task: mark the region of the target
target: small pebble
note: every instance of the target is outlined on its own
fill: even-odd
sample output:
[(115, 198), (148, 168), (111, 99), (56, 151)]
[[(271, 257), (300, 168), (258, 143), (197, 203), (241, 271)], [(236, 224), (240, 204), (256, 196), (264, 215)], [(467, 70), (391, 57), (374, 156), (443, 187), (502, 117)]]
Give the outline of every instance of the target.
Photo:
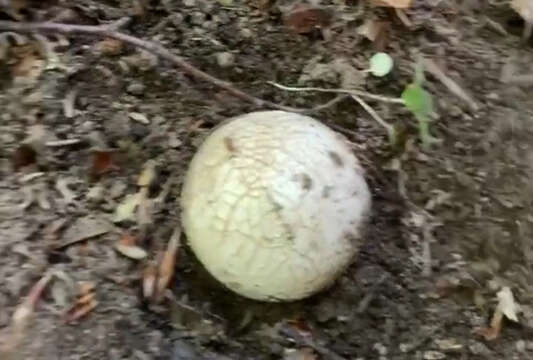
[(128, 86), (126, 91), (131, 94), (136, 95), (141, 95), (144, 93), (145, 87), (144, 85), (140, 83), (135, 82), (133, 83), (132, 83)]
[(426, 351), (425, 353), (424, 351), (423, 359), (426, 360), (436, 360), (445, 359), (446, 357), (446, 355), (444, 353), (436, 351)]
[(190, 18), (191, 24), (195, 25), (200, 26), (204, 23), (205, 19), (205, 14), (204, 14), (201, 12), (195, 11), (191, 16), (191, 20)]
[(216, 56), (217, 62), (220, 67), (226, 68), (231, 67), (234, 63), (235, 58), (233, 54), (229, 52), (221, 52), (216, 54)]
[(195, 350), (193, 346), (186, 342), (185, 341), (177, 340), (174, 344), (173, 354), (172, 355), (171, 359), (174, 360), (195, 360), (199, 359), (199, 357)]
[(522, 353), (526, 352), (526, 342), (523, 340), (517, 340), (515, 344), (517, 351), (521, 352)]
[(383, 344), (379, 343), (375, 343), (373, 347), (376, 350), (380, 356), (384, 356), (387, 355), (388, 351), (386, 347)]
[(97, 185), (95, 186), (90, 188), (86, 196), (87, 200), (91, 202), (99, 202), (103, 199), (104, 193), (104, 189), (101, 185)]
[(489, 348), (484, 344), (478, 341), (472, 341), (469, 345), (469, 349), (472, 354), (477, 355), (485, 356), (487, 357), (491, 355), (491, 352)]
[(142, 124), (147, 125), (150, 123), (150, 122), (146, 116), (144, 114), (136, 112), (132, 112), (127, 115), (131, 118), (131, 119)]
[(249, 39), (253, 37), (253, 34), (251, 30), (247, 28), (242, 28), (240, 32), (241, 32), (241, 36), (244, 38)]
[(194, 7), (196, 4), (196, 0), (183, 0), (182, 2), (185, 7)]
[(182, 141), (178, 138), (176, 134), (171, 132), (171, 133), (168, 134), (168, 146), (171, 148), (178, 148), (182, 143)]

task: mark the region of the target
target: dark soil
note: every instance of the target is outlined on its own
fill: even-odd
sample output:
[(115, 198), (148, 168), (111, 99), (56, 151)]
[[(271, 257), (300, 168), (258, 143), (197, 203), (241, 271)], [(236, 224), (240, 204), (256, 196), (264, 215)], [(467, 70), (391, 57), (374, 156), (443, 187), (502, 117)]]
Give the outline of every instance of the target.
[[(75, 292), (62, 281), (54, 281), (45, 292), (17, 354), (28, 359), (533, 359), (533, 215), (533, 99), (528, 81), (506, 81), (502, 74), (512, 68), (515, 74), (532, 75), (533, 41), (521, 42), (523, 22), (505, 1), (415, 1), (405, 13), (412, 26), (408, 29), (393, 12), (358, 1), (319, 2), (335, 15), (330, 29), (303, 34), (290, 33), (282, 20), (279, 2), (258, 10), (260, 0), (224, 6), (215, 1), (188, 0), (180, 1), (146, 1), (144, 14), (123, 31), (144, 39), (158, 41), (199, 68), (255, 96), (281, 104), (310, 108), (334, 98), (333, 94), (282, 91), (266, 83), (272, 81), (289, 86), (343, 87), (350, 80), (368, 92), (397, 98), (412, 79), (417, 53), (432, 59), (475, 100), (480, 109), (474, 111), (429, 72), (424, 86), (434, 97), (437, 116), (430, 131), (443, 142), (425, 151), (420, 144), (414, 117), (399, 105), (368, 101), (384, 120), (403, 129), (398, 147), (390, 148), (386, 132), (351, 98), (312, 115), (347, 136), (366, 169), (375, 202), (366, 242), (353, 264), (331, 289), (298, 303), (268, 304), (249, 301), (225, 290), (206, 273), (186, 246), (180, 249), (168, 298), (156, 307), (141, 299), (142, 263), (119, 255), (112, 247), (125, 229), (138, 237), (151, 256), (164, 249), (173, 230), (179, 223), (178, 200), (182, 177), (195, 150), (213, 126), (232, 116), (258, 109), (207, 83), (199, 81), (168, 64), (127, 45), (119, 53), (95, 51), (95, 45), (103, 39), (89, 35), (65, 38), (48, 37), (58, 62), (52, 62), (34, 78), (21, 64), (23, 58), (38, 66), (43, 54), (25, 49), (34, 43), (28, 35), (26, 45), (10, 40), (1, 45), (9, 50), (0, 59), (0, 329), (5, 337), (15, 308), (45, 271), (59, 271), (70, 280), (95, 282), (98, 307), (78, 321), (66, 325), (60, 316), (71, 304)], [(50, 20), (70, 9), (66, 22), (98, 25), (128, 15), (132, 1), (27, 1), (23, 18)], [(158, 177), (149, 194), (155, 199), (171, 181), (170, 193), (154, 211), (152, 224), (143, 229), (133, 221), (111, 223), (116, 206), (137, 190), (137, 178), (148, 159), (156, 161)], [(505, 320), (499, 337), (489, 342), (474, 330), (489, 325), (501, 286), (509, 286), (522, 310), (517, 323)], [(362, 72), (375, 51), (385, 51), (396, 60), (392, 73), (381, 79)], [(374, 18), (389, 23), (386, 40), (373, 43), (356, 32), (363, 21)], [(98, 176), (91, 176), (93, 150), (115, 149), (115, 169)], [(58, 249), (60, 245), (87, 235), (96, 221), (106, 223), (111, 231)], [(75, 90), (74, 117), (65, 116), (63, 100)], [(82, 139), (75, 145), (50, 146), (49, 141)], [(362, 77), (347, 80), (347, 70), (339, 71), (339, 63)], [(63, 226), (50, 237), (50, 226), (64, 221)], [(74, 199), (67, 199), (62, 184), (66, 181)], [(145, 115), (147, 122), (133, 120), (131, 112)], [(20, 148), (27, 141), (36, 154)], [(11, 19), (0, 9), (0, 18)]]

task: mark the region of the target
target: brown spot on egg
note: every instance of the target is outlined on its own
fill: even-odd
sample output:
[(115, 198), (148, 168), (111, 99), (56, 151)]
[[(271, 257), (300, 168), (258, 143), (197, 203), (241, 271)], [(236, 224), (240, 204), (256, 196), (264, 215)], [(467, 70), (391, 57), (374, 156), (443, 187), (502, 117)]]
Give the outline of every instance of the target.
[(324, 186), (324, 188), (322, 190), (322, 198), (326, 199), (329, 198), (331, 191), (333, 188), (330, 186)]
[(301, 179), (302, 184), (302, 188), (307, 191), (308, 191), (312, 188), (313, 184), (313, 182), (311, 178), (308, 174), (304, 173), (302, 173), (300, 177)]
[(233, 140), (229, 137), (224, 137), (223, 142), (224, 140), (224, 144), (227, 150), (232, 153), (236, 152), (237, 150)]
[(328, 153), (330, 157), (336, 166), (341, 167), (345, 166), (344, 165), (344, 163), (342, 159), (338, 153), (331, 151)]

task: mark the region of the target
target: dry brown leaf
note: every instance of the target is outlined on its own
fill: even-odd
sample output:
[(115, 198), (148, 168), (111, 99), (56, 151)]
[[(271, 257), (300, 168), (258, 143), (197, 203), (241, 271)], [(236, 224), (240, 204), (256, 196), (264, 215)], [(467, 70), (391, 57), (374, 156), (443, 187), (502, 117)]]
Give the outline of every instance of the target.
[(109, 151), (101, 151), (97, 150), (92, 152), (92, 162), (91, 175), (96, 176), (101, 175), (109, 171), (114, 168), (113, 157), (113, 152)]
[(301, 3), (296, 5), (284, 15), (283, 19), (285, 24), (292, 32), (299, 34), (309, 33), (315, 29), (326, 27), (331, 22), (331, 14), (324, 9)]
[(494, 340), (498, 338), (502, 328), (503, 314), (499, 309), (496, 309), (492, 319), (489, 327), (478, 328), (474, 330), (474, 333), (478, 335), (483, 336), (485, 340), (490, 341)]
[(390, 7), (400, 9), (405, 9), (410, 7), (412, 0), (372, 0), (373, 5), (383, 7)]
[(37, 159), (37, 153), (31, 145), (27, 144), (22, 144), (17, 148), (12, 156), (12, 163), (15, 171), (17, 171), (21, 168), (30, 165), (35, 164)]
[(93, 51), (96, 55), (103, 56), (114, 56), (119, 55), (122, 53), (124, 46), (123, 42), (119, 40), (108, 38), (100, 41), (96, 43), (93, 47)]
[(140, 260), (145, 258), (148, 256), (147, 252), (143, 249), (137, 246), (133, 245), (125, 245), (118, 243), (116, 243), (114, 247), (118, 252), (127, 257), (136, 260)]
[(158, 302), (162, 299), (164, 292), (171, 280), (174, 274), (174, 267), (175, 265), (177, 252), (180, 245), (181, 228), (176, 228), (173, 233), (170, 239), (166, 250), (160, 263), (157, 283), (156, 294), (156, 301)]
[(80, 319), (85, 316), (95, 308), (98, 304), (95, 298), (95, 292), (96, 285), (92, 282), (81, 282), (79, 286), (78, 294), (75, 302), (65, 313), (64, 317), (66, 324)]
[(145, 250), (136, 245), (136, 238), (127, 232), (124, 232), (121, 236), (119, 240), (115, 245), (115, 249), (123, 255), (132, 259), (139, 260), (144, 259), (148, 255)]
[(370, 19), (364, 22), (357, 30), (358, 33), (374, 43), (376, 49), (381, 50), (385, 49), (388, 41), (388, 35), (390, 27), (390, 23), (385, 21), (379, 21), (372, 19)]
[(96, 289), (96, 284), (93, 282), (88, 281), (84, 281), (79, 284), (79, 294), (82, 295), (82, 296), (92, 292)]
[(28, 295), (25, 299), (16, 309), (12, 317), (13, 325), (14, 329), (18, 331), (22, 331), (28, 324), (37, 303), (49, 282), (52, 280), (53, 276), (50, 274), (46, 274), (32, 287)]
[(251, 2), (251, 6), (257, 9), (262, 12), (268, 10), (269, 6), (270, 8), (274, 0), (252, 0)]
[(143, 297), (146, 299), (150, 299), (154, 296), (155, 292), (156, 281), (157, 275), (157, 268), (156, 264), (151, 260), (146, 266), (143, 273)]
[(127, 232), (123, 232), (119, 240), (119, 242), (121, 245), (128, 246), (135, 246), (136, 244), (136, 240), (134, 236)]
[(144, 1), (140, 0), (133, 0), (132, 3), (133, 3), (130, 12), (130, 14), (134, 17), (142, 18), (146, 15), (146, 11)]
[(497, 294), (498, 299), (499, 301), (495, 311), (491, 320), (490, 326), (486, 328), (479, 328), (474, 330), (475, 333), (484, 337), (488, 341), (494, 340), (498, 338), (502, 328), (503, 318), (506, 317), (510, 320), (516, 322), (518, 321), (517, 314), (520, 310), (520, 306), (515, 301), (512, 293), (509, 287), (503, 287)]

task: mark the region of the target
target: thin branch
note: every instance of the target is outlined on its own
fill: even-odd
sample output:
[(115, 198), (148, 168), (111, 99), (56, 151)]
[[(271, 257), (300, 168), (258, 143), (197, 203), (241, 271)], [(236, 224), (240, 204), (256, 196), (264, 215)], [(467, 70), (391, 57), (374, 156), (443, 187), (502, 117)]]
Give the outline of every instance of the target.
[(361, 105), (371, 116), (375, 120), (387, 130), (387, 132), (391, 138), (390, 140), (393, 141), (393, 139), (395, 132), (394, 127), (382, 119), (377, 112), (358, 96), (356, 95), (351, 95), (353, 99)]
[(426, 70), (438, 79), (441, 83), (445, 85), (451, 93), (455, 95), (459, 98), (463, 100), (474, 112), (479, 110), (479, 107), (471, 96), (464, 90), (460, 87), (458, 83), (444, 73), (435, 62), (430, 59), (424, 58), (422, 59), (424, 68)]
[(405, 104), (401, 98), (392, 98), (374, 94), (359, 90), (341, 89), (330, 89), (314, 87), (290, 87), (286, 86), (273, 82), (269, 81), (267, 83), (273, 86), (286, 91), (303, 92), (313, 92), (334, 93), (341, 94), (354, 95), (382, 102), (390, 103)]
[(31, 23), (7, 21), (0, 21), (0, 30), (24, 33), (57, 33), (74, 35), (75, 34), (92, 34), (116, 39), (143, 49), (160, 57), (169, 61), (187, 73), (196, 78), (205, 81), (223, 89), (235, 97), (259, 107), (267, 107), (285, 111), (301, 113), (309, 113), (324, 109), (325, 106), (331, 106), (332, 102), (309, 109), (304, 109), (281, 105), (252, 96), (234, 87), (229, 83), (214, 77), (198, 69), (180, 57), (175, 55), (162, 46), (154, 42), (148, 41), (116, 31), (116, 29), (130, 22), (129, 18), (123, 18), (108, 25), (95, 26), (75, 25), (59, 23), (45, 22)]

